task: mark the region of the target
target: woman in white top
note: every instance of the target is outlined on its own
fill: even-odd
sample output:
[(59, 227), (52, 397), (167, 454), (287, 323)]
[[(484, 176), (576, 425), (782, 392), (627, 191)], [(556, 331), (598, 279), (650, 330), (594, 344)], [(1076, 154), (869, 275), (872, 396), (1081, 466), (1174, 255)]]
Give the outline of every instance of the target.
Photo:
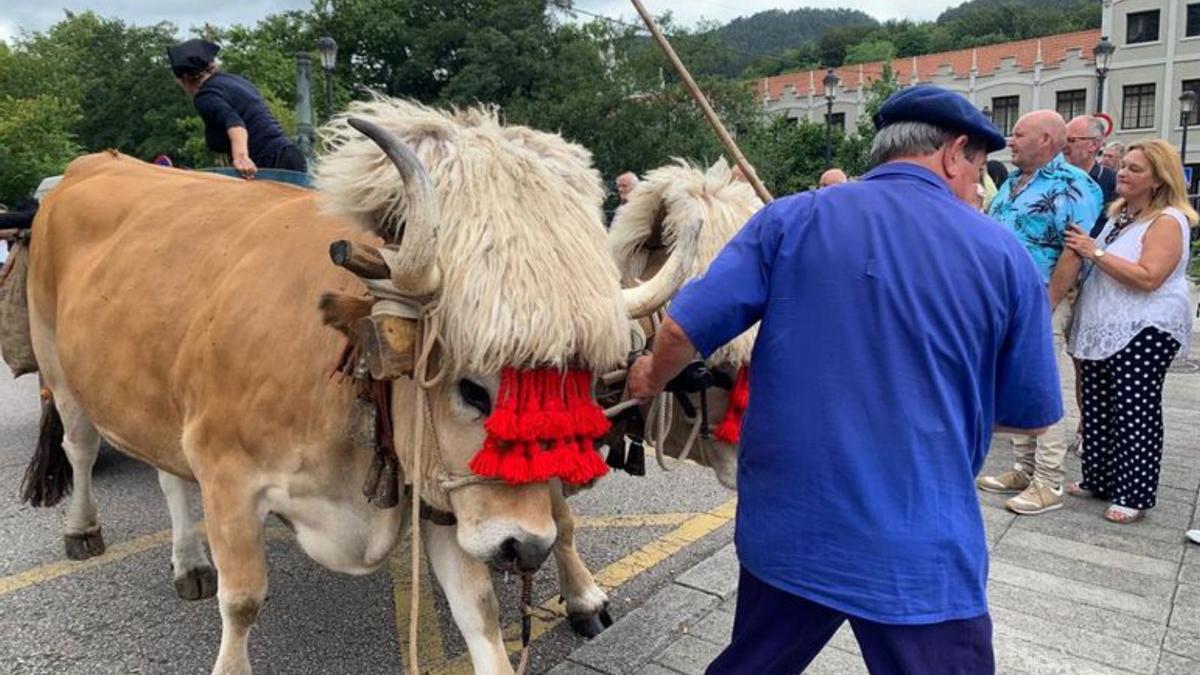
[(1066, 246), (1087, 261), (1069, 345), (1070, 352), (1079, 361), (1083, 446), (1083, 480), (1066, 488), (1073, 495), (1111, 500), (1104, 518), (1117, 523), (1133, 523), (1155, 505), (1163, 443), (1162, 390), (1167, 368), (1177, 352), (1186, 350), (1191, 328), (1186, 270), (1190, 227), (1197, 222), (1197, 213), (1188, 204), (1179, 154), (1167, 143), (1158, 139), (1131, 145), (1122, 160), (1116, 183), (1117, 198), (1109, 209), (1109, 220), (1097, 239), (1089, 238), (1085, 229), (1075, 228), (1066, 234)]

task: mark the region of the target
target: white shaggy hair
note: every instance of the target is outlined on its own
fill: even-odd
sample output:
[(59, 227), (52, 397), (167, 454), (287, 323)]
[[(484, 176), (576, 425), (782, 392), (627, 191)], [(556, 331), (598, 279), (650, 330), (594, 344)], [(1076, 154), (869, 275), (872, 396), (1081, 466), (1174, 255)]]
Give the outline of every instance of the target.
[(395, 134), (421, 160), (432, 181), (441, 213), (434, 233), (437, 262), (441, 270), (440, 301), (444, 311), (443, 334), (454, 373), (497, 373), (502, 367), (570, 366), (604, 370), (622, 363), (630, 349), (629, 327), (617, 269), (607, 250), (602, 216), (603, 184), (587, 150), (556, 135), (516, 126), (504, 127), (494, 107), (441, 111), (408, 101), (376, 96), (373, 101), (355, 102), (320, 131), (325, 149), (315, 174), (327, 211), (350, 219), (369, 232), (394, 241), (404, 222), (407, 206), (399, 174), (377, 145), (347, 124), (350, 117), (369, 120)]
[[(664, 244), (670, 248), (681, 228), (698, 221), (702, 223), (697, 254), (691, 277), (702, 276), (721, 250), (763, 204), (748, 183), (734, 179), (729, 166), (722, 157), (706, 171), (683, 160), (650, 171), (629, 194), (628, 201), (617, 210), (609, 234), (609, 248), (624, 278), (629, 279), (645, 278), (650, 255), (645, 243), (658, 231)], [(737, 366), (748, 364), (757, 330), (756, 325), (716, 351), (709, 360), (710, 364)]]

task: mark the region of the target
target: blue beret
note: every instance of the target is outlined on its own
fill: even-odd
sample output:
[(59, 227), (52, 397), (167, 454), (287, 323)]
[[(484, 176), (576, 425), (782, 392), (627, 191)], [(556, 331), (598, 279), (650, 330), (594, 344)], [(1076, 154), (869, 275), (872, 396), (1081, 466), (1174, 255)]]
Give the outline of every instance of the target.
[(915, 85), (900, 90), (887, 99), (873, 118), (875, 128), (879, 130), (898, 122), (907, 121), (924, 122), (983, 141), (990, 153), (1006, 147), (1006, 139), (982, 113), (962, 95), (934, 85)]

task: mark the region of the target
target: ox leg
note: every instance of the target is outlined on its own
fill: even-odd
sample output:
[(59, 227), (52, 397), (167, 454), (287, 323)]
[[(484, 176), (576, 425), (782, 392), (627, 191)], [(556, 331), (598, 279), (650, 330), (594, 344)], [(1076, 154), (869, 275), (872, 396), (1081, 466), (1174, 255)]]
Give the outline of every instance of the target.
[(93, 489), (92, 472), (99, 450), (100, 437), (97, 430), (65, 388), (61, 387), (54, 391), (54, 401), (63, 423), (63, 448), (72, 469), (73, 490), (69, 500), (63, 533), (66, 557), (75, 560), (82, 560), (103, 554), (105, 550)]
[(456, 529), (452, 526), (441, 526), (425, 521), (421, 527), (422, 538), (430, 564), (445, 594), (455, 621), (467, 645), (476, 675), (505, 675), (513, 673), (504, 644), (499, 623), (499, 608), (488, 566), (470, 556), (457, 544)]
[(209, 540), (219, 577), (217, 593), (222, 621), (222, 634), (219, 652), (212, 675), (250, 675), (251, 669), (248, 654), (248, 638), (266, 596), (267, 582), (264, 529), (265, 514), (259, 515), (254, 489), (239, 482), (239, 472), (231, 471), (202, 479), (201, 487)]
[(217, 592), (217, 575), (209, 560), (191, 508), (188, 482), (164, 471), (158, 471), (158, 480), (169, 510), (172, 526), (172, 562), (175, 589), (180, 598), (187, 600), (196, 600), (212, 597)]
[(566, 606), (569, 622), (574, 632), (584, 637), (593, 638), (613, 623), (607, 609), (609, 601), (607, 596), (597, 584), (579, 555), (574, 543), (575, 523), (560, 484), (556, 481), (552, 493), (552, 512), (558, 533), (554, 548), (554, 556), (556, 560), (561, 594)]

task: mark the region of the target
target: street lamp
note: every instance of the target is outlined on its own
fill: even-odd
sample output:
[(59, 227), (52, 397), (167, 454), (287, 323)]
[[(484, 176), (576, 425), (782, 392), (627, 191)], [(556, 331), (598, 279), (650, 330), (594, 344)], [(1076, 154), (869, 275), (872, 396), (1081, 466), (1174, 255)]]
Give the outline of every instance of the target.
[(1109, 66), (1111, 58), (1116, 48), (1107, 36), (1102, 36), (1093, 49), (1096, 63), (1097, 85), (1097, 95), (1096, 112), (1104, 112), (1104, 86), (1106, 77), (1109, 71)]
[(829, 68), (827, 73), (823, 79), (824, 91), (824, 95), (827, 102), (826, 127), (826, 168), (832, 168), (832, 119), (833, 103), (836, 97), (836, 89), (840, 80), (833, 68)]
[[(1195, 110), (1198, 96), (1196, 91), (1192, 89), (1185, 89), (1181, 94), (1179, 98), (1181, 109), (1182, 136), (1181, 153), (1181, 163), (1186, 173), (1187, 137), (1191, 114)], [(1190, 191), (1191, 186), (1189, 184), (1186, 189)]]
[(993, 121), (992, 112), (991, 107), (985, 104), (981, 111), (982, 115), (989, 121)]
[(332, 78), (336, 66), (337, 44), (333, 38), (328, 36), (319, 38), (317, 45), (322, 67), (325, 73), (325, 107), (326, 119), (332, 118), (332, 99), (333, 95), (332, 88)]

